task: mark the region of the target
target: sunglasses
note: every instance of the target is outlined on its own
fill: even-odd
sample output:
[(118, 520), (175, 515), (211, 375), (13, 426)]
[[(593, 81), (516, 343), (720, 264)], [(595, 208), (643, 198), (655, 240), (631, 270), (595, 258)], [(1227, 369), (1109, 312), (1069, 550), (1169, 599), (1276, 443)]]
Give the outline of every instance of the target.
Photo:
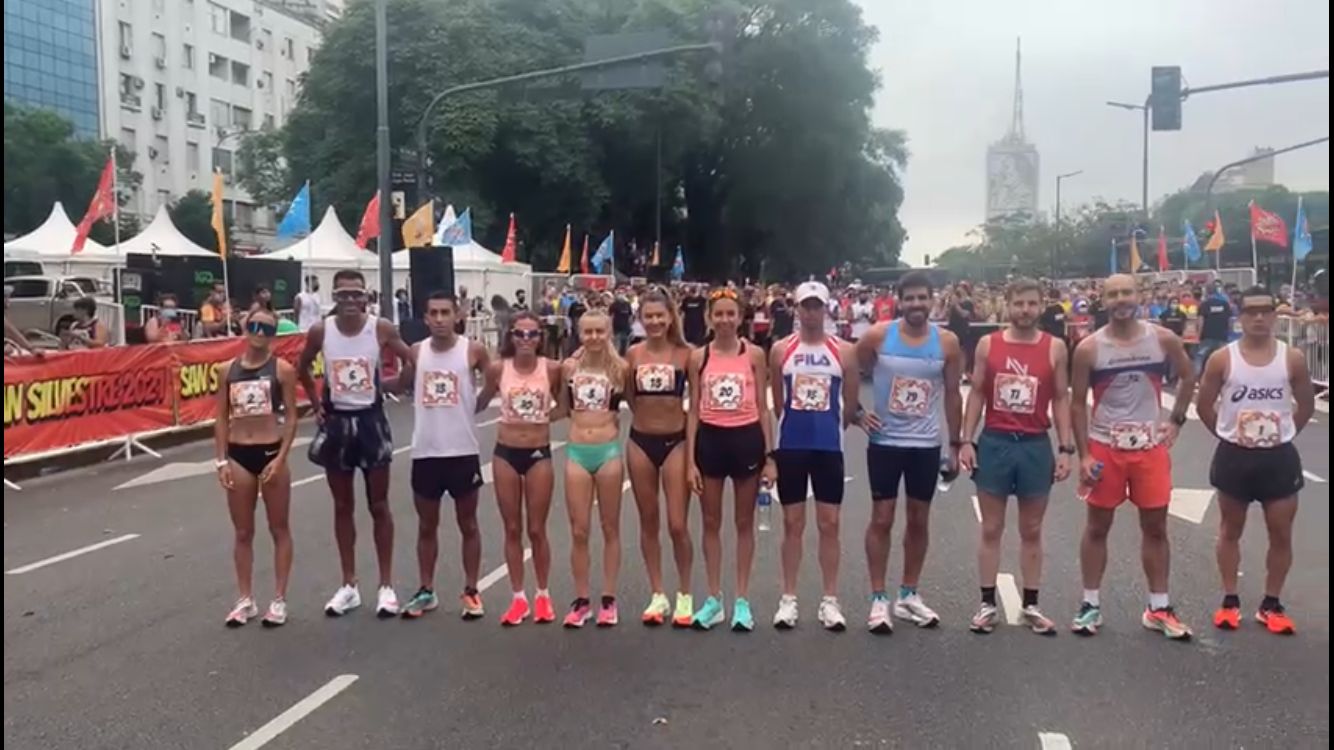
[(271, 337), (275, 336), (277, 332), (277, 324), (260, 321), (252, 320), (247, 322), (246, 326), (246, 330), (249, 334), (258, 335), (265, 337)]
[(515, 329), (510, 331), (511, 337), (521, 340), (537, 340), (542, 336), (542, 332), (538, 330), (531, 330)]
[(336, 291), (332, 294), (333, 299), (337, 301), (361, 301), (367, 297), (367, 293), (363, 290), (342, 290)]

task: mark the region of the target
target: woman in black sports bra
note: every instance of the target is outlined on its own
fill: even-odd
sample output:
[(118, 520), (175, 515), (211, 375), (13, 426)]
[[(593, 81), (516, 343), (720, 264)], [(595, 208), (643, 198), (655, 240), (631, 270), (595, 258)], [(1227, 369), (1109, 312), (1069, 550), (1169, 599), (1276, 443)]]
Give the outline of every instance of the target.
[[(683, 338), (679, 316), (671, 299), (655, 288), (640, 299), (639, 314), (647, 339), (631, 347), (627, 353), (629, 383), (626, 388), (633, 417), (627, 451), (629, 473), (640, 518), (640, 544), (651, 585), (652, 599), (641, 620), (647, 625), (662, 625), (670, 616), (674, 627), (690, 627), (694, 608), (691, 593), (692, 542), (688, 530), (688, 490), (684, 398), (686, 391), (686, 368), (691, 350)], [(668, 523), (678, 575), (678, 587), (674, 612), (670, 612), (663, 581), (660, 535), (659, 486), (666, 496)]]
[(259, 614), (252, 595), (253, 549), (256, 505), (259, 495), (263, 494), (269, 528), (274, 541), (276, 592), (262, 621), (265, 626), (276, 627), (286, 623), (285, 595), (294, 552), (289, 526), (291, 480), (287, 460), (297, 429), (296, 368), (272, 354), (271, 343), (277, 332), (277, 317), (268, 310), (253, 311), (246, 323), (246, 347), (240, 356), (220, 367), (223, 375), (218, 388), (215, 434), (216, 465), (220, 483), (225, 490), (234, 531), (234, 563), (240, 597), (224, 622), (229, 627), (240, 627)]

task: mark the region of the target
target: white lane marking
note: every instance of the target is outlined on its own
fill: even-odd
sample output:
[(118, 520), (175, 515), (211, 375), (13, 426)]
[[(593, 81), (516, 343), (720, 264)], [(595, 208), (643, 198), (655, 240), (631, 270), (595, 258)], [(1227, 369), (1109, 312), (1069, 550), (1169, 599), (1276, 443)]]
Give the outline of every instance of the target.
[(229, 750), (256, 750), (266, 745), (307, 716), (348, 688), (360, 678), (356, 675), (339, 675), (296, 704), (261, 727), (241, 741), (232, 746)]
[(997, 591), (1006, 620), (1009, 625), (1019, 625), (1020, 617), (1022, 608), (1020, 595), (1015, 578), (1012, 574), (1000, 573), (997, 577)]
[(477, 423), (476, 427), (487, 427), (496, 424), (501, 420), (497, 417), (492, 419), (485, 421)]
[(1040, 732), (1038, 736), (1042, 750), (1072, 750), (1072, 744), (1068, 737), (1064, 733), (1046, 732)]
[[(216, 471), (213, 459), (194, 462), (174, 462), (166, 464), (120, 484), (113, 488), (114, 491), (213, 473)], [(293, 443), (293, 449), (309, 444), (313, 440), (309, 437), (297, 437)]]
[[(1165, 392), (1161, 394), (1161, 401), (1163, 408), (1170, 412), (1175, 409), (1176, 403), (1175, 395)], [(1199, 415), (1193, 402), (1187, 406), (1187, 419), (1199, 421)]]
[(980, 508), (979, 499), (977, 495), (971, 495), (971, 502), (974, 514), (978, 523), (982, 523), (982, 516)]
[[(484, 592), (507, 575), (508, 571), (507, 564), (501, 564), (499, 567), (489, 573), (478, 582), (478, 592)], [(523, 558), (525, 562), (531, 560), (532, 556), (532, 552), (531, 548), (525, 548)]]
[(1169, 514), (1176, 517), (1198, 525), (1202, 522), (1215, 494), (1213, 490), (1186, 489), (1173, 488), (1169, 508)]
[(1329, 404), (1327, 400), (1318, 398), (1315, 403), (1316, 410), (1327, 414), (1329, 413)]
[(132, 533), (93, 544), (16, 568), (6, 571), (6, 575), (19, 575), (27, 573), (92, 552), (132, 540), (141, 536), (136, 533)]
[(1327, 480), (1312, 472), (1308, 470), (1303, 470), (1303, 476), (1310, 481), (1317, 483), (1326, 483)]
[[(480, 467), (484, 484), (490, 484), (493, 480), (492, 462), (488, 461)], [(308, 484), (324, 479), (325, 474), (318, 474), (298, 480), (292, 481), (292, 487), (302, 486)], [(550, 446), (553, 453), (561, 448), (566, 444), (565, 441), (553, 441)], [(400, 455), (411, 450), (411, 445), (394, 449), (393, 454)]]

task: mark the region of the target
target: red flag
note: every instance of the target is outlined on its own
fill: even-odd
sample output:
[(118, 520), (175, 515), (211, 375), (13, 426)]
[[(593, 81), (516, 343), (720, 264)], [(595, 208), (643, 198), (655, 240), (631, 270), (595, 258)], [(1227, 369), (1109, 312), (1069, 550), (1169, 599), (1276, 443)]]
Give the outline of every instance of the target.
[(115, 209), (114, 185), (115, 175), (114, 157), (110, 157), (107, 162), (101, 174), (98, 185), (85, 214), (77, 226), (76, 236), (70, 253), (76, 254), (82, 251), (93, 224), (103, 219), (113, 216)]
[(515, 215), (511, 212), (506, 240), (501, 257), (503, 263), (516, 263), (517, 244)]
[(1288, 245), (1288, 230), (1285, 222), (1279, 215), (1263, 210), (1253, 202), (1250, 205), (1250, 214), (1251, 234), (1256, 241), (1264, 241), (1286, 249)]
[(590, 273), (589, 268), (589, 239), (586, 232), (583, 244), (581, 259), (581, 273), (586, 275)]
[(380, 235), (379, 217), (380, 205), (380, 195), (378, 190), (367, 204), (360, 222), (358, 233), (356, 239), (356, 245), (363, 250), (367, 248), (369, 240)]
[(1158, 239), (1157, 256), (1158, 270), (1162, 272), (1170, 270), (1167, 241), (1164, 227), (1160, 225), (1160, 231)]

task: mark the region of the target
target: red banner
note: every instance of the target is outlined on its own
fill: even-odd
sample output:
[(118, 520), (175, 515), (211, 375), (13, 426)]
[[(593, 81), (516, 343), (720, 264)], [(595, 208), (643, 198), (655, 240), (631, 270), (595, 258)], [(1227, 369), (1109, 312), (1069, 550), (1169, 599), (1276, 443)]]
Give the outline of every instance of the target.
[(172, 381), (173, 359), (167, 346), (136, 346), (77, 352), (52, 353), (41, 359), (29, 357), (5, 362), (4, 373), (4, 458), (86, 444), (174, 426)]
[[(244, 339), (234, 338), (203, 341), (171, 345), (178, 368), (175, 384), (177, 423), (184, 426), (205, 422), (216, 417), (218, 388), (224, 374), (221, 367), (244, 352), (245, 344)], [(305, 335), (286, 335), (273, 340), (273, 350), (276, 355), (295, 366), (305, 343)], [(322, 361), (317, 358), (313, 371), (317, 379), (322, 378)], [(304, 392), (298, 385), (298, 399), (304, 402)]]
[(1254, 240), (1267, 242), (1285, 249), (1288, 245), (1288, 232), (1286, 224), (1282, 218), (1276, 214), (1264, 210), (1252, 202), (1250, 206), (1250, 214), (1251, 232)]

